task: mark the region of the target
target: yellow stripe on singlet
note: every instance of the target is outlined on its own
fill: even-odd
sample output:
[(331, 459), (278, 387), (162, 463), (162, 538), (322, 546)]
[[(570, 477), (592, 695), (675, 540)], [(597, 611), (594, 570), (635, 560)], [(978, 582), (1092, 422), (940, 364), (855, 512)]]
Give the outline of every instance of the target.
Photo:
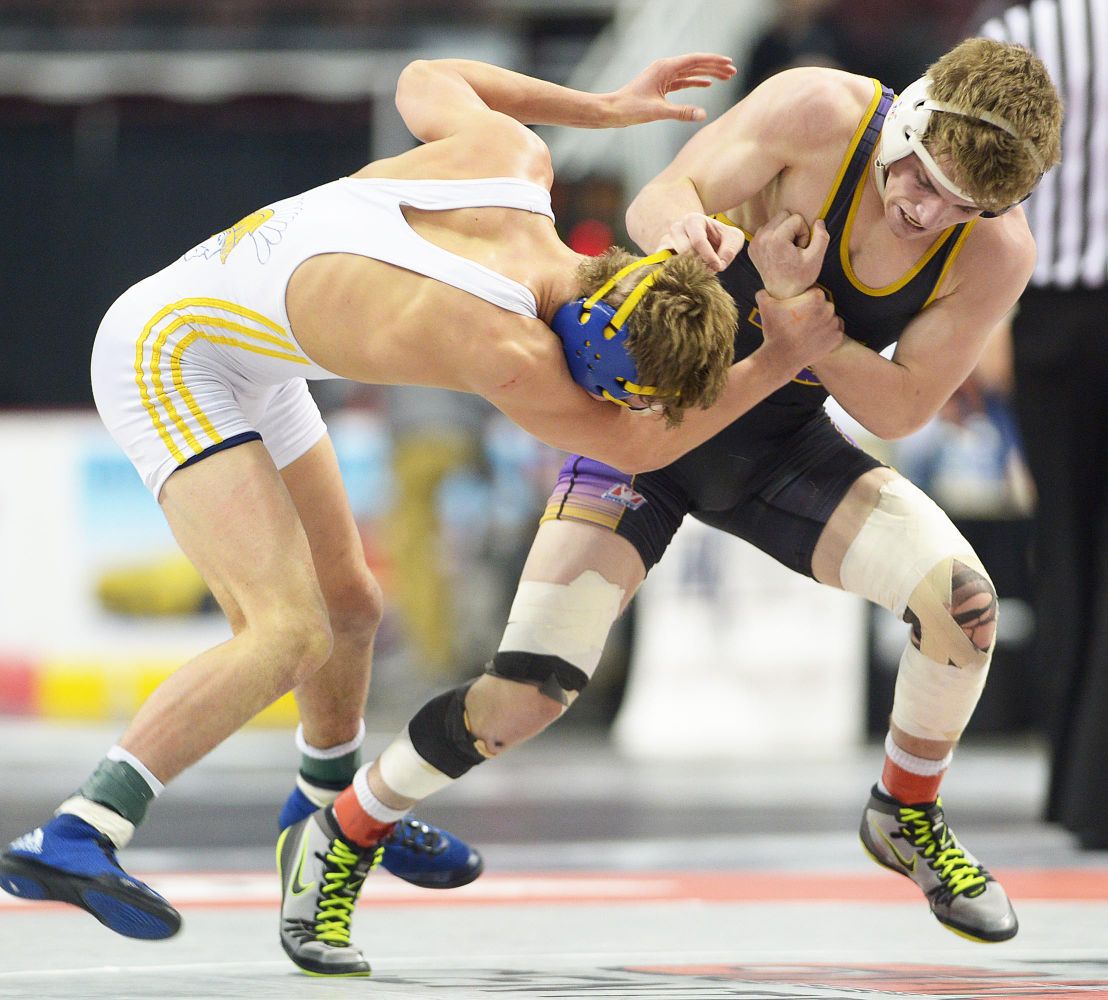
[(840, 261), (844, 274), (855, 288), (867, 295), (875, 297), (881, 297), (893, 294), (899, 291), (913, 279), (943, 247), (951, 237), (955, 227), (948, 228), (931, 246), (927, 251), (910, 269), (891, 284), (878, 288), (869, 287), (858, 278), (852, 268), (849, 257), (849, 248), (850, 236), (862, 195), (866, 187), (864, 174), (857, 187), (850, 206), (840, 242)]
[(618, 515), (596, 512), (568, 501), (559, 500), (555, 503), (548, 503), (540, 519), (540, 524), (557, 520), (572, 520), (589, 523), (615, 532), (618, 527), (622, 517), (622, 511)]
[(964, 245), (966, 240), (979, 220), (975, 218), (965, 224), (963, 229), (949, 255), (945, 261), (936, 280), (932, 290), (922, 308), (926, 308), (936, 299), (943, 282), (952, 264)]
[[(177, 343), (169, 356), (172, 384), (212, 444), (219, 444), (223, 439), (199, 406), (184, 382), (181, 361), (185, 350), (198, 339), (233, 347), (262, 355), (305, 365), (310, 362), (301, 355), (282, 327), (261, 314), (232, 302), (209, 298), (194, 298), (181, 300), (160, 310), (146, 325), (136, 345), (135, 373), (141, 400), (162, 440), (179, 465), (188, 459), (173, 438), (158, 412), (158, 403), (195, 455), (205, 450), (176, 408), (165, 388), (161, 364), (161, 356), (168, 338), (182, 326), (193, 325), (192, 331)], [(169, 314), (199, 307), (218, 309), (257, 323), (273, 332), (265, 332), (228, 319), (185, 312), (160, 329), (151, 349), (150, 376), (154, 394), (153, 400), (145, 382), (143, 359), (146, 344), (153, 332)], [(204, 326), (240, 334), (286, 350), (277, 350), (222, 334), (208, 332)]]
[(712, 214), (712, 218), (724, 224), (735, 228), (739, 228), (748, 243), (753, 239), (753, 234), (747, 232), (744, 228), (734, 221), (724, 212)]
[[(864, 115), (858, 125), (841, 163), (839, 171), (817, 218), (825, 219), (837, 195), (840, 186), (851, 165), (855, 152), (865, 133), (880, 102), (883, 93), (881, 83), (873, 78), (874, 95)], [(866, 176), (863, 171), (863, 181)]]
[(254, 353), (300, 364), (309, 364), (301, 355), (265, 348), (224, 335), (209, 333), (204, 326), (227, 330), (258, 338), (264, 342), (285, 345), (286, 341), (253, 330), (240, 324), (217, 317), (184, 314), (163, 329), (153, 347), (151, 362), (158, 398), (172, 416), (179, 430), (196, 453), (204, 450), (194, 439), (186, 424), (177, 416), (170, 399), (165, 393), (161, 380), (161, 353), (169, 336), (182, 325), (201, 325), (178, 342), (170, 355), (170, 367), (174, 386), (194, 417), (213, 444), (221, 443), (222, 439), (201, 409), (184, 382), (181, 362), (185, 349), (198, 339), (239, 348)]
[(158, 311), (144, 327), (141, 336), (136, 342), (136, 352), (134, 364), (135, 378), (142, 404), (150, 417), (153, 425), (174, 458), (179, 464), (185, 460), (184, 455), (172, 440), (151, 398), (145, 382), (143, 359), (146, 341), (155, 326), (175, 309), (176, 305), (169, 305)]

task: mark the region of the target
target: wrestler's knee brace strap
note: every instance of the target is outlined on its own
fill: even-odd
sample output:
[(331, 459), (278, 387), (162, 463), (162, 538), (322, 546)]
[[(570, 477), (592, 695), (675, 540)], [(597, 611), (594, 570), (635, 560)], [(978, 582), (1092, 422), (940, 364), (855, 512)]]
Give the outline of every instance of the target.
[(920, 649), (909, 646), (901, 662), (892, 721), (909, 734), (933, 740), (955, 740), (968, 721), (983, 688), (992, 649), (978, 649), (951, 614), (954, 563), (960, 563), (977, 576), (996, 602), (991, 580), (969, 544), (934, 502), (905, 479), (897, 479), (883, 485), (877, 504), (845, 554), (839, 573), (844, 588), (869, 598), (904, 619), (907, 612), (918, 622)]
[(534, 686), (545, 696), (564, 706), (570, 705), (570, 695), (582, 692), (590, 678), (585, 672), (557, 656), (543, 655), (519, 651), (498, 651), (492, 660), (486, 665), (485, 672), (492, 676)]
[(524, 580), (519, 586), (499, 650), (487, 670), (491, 675), (535, 686), (546, 696), (563, 705), (569, 705), (570, 697), (584, 689), (598, 665), (610, 629), (620, 610), (624, 590), (594, 570), (587, 570), (568, 585)]

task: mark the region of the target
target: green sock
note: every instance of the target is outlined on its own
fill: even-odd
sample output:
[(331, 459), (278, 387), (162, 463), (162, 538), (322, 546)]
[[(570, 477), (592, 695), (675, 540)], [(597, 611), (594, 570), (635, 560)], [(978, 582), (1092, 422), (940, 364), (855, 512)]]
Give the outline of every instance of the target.
[(326, 759), (316, 757), (306, 753), (301, 753), (300, 774), (310, 784), (329, 789), (340, 790), (351, 782), (361, 763), (361, 748), (359, 747), (338, 757)]
[(155, 792), (136, 769), (126, 762), (103, 758), (93, 773), (78, 790), (79, 795), (110, 808), (136, 826), (142, 822), (149, 803), (155, 796)]

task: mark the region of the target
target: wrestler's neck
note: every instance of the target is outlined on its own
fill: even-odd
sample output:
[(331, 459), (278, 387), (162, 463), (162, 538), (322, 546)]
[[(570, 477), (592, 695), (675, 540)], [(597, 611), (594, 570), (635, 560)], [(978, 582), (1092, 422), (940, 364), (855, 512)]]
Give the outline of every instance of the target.
[(567, 303), (581, 297), (583, 293), (577, 275), (578, 265), (587, 258), (559, 242), (557, 247), (552, 248), (542, 272), (531, 286), (536, 298), (538, 316), (545, 324), (550, 325), (557, 310)]

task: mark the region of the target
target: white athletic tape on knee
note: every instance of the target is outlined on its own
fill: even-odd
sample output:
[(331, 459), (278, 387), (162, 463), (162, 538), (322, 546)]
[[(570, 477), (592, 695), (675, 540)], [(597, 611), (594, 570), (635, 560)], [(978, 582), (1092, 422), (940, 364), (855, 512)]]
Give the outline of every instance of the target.
[(378, 759), (379, 772), (383, 781), (394, 793), (405, 798), (420, 800), (447, 786), (455, 780), (430, 764), (419, 755), (405, 728), (384, 751)]
[(55, 811), (55, 815), (66, 814), (74, 815), (88, 823), (110, 839), (117, 849), (125, 848), (132, 838), (135, 831), (135, 825), (108, 807), (80, 796), (73, 796), (62, 803)]
[(591, 678), (598, 664), (612, 624), (618, 616), (624, 592), (621, 587), (608, 581), (596, 570), (587, 570), (568, 585), (533, 581), (521, 581), (512, 605), (507, 626), (499, 650), (557, 656), (577, 667)]
[[(949, 611), (952, 605), (952, 581), (955, 558), (949, 557), (938, 562), (919, 584), (908, 599), (907, 605), (919, 619), (920, 647), (925, 656), (943, 662), (951, 662), (962, 667), (979, 667), (987, 663), (992, 650), (978, 650)], [(967, 564), (987, 578), (983, 567), (975, 558), (971, 561), (968, 556), (958, 556), (957, 561)]]
[(972, 548), (938, 505), (907, 480), (899, 478), (883, 485), (876, 505), (845, 554), (839, 572), (843, 588), (866, 597), (903, 618), (908, 607), (919, 620), (922, 649), (930, 659), (972, 667), (986, 666), (991, 650), (979, 651), (951, 614), (954, 561), (968, 566), (988, 581), (988, 575)]
[(917, 738), (940, 741), (957, 741), (968, 723), (983, 690), (988, 672), (988, 659), (980, 666), (957, 667), (930, 659), (909, 643), (901, 657), (895, 689), (891, 718), (894, 725), (904, 732)]
[(970, 545), (933, 500), (904, 478), (898, 478), (882, 485), (878, 502), (845, 554), (840, 569), (840, 578), (843, 588), (866, 597), (902, 618), (914, 592), (936, 564), (952, 556), (976, 568), (981, 566)]

